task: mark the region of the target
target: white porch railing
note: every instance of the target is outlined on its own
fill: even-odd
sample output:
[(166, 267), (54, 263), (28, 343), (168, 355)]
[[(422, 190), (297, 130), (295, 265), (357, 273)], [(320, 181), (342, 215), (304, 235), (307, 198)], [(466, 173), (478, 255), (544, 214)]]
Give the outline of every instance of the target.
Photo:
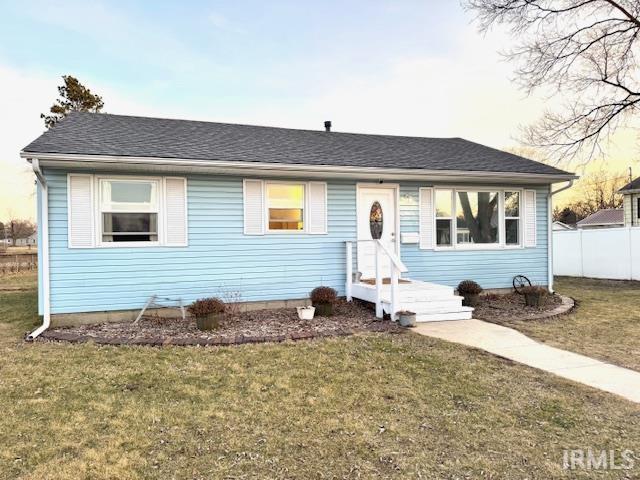
[[(382, 291), (384, 278), (382, 273), (381, 256), (383, 254), (389, 258), (390, 272), (390, 316), (392, 320), (396, 320), (397, 313), (400, 309), (399, 300), (399, 284), (400, 274), (409, 271), (395, 252), (388, 249), (386, 245), (380, 240), (375, 240), (359, 240), (356, 242), (374, 242), (375, 268), (375, 295), (376, 315), (379, 319), (383, 317), (383, 312)], [(352, 301), (353, 271), (353, 241), (346, 241), (346, 296), (348, 301)]]

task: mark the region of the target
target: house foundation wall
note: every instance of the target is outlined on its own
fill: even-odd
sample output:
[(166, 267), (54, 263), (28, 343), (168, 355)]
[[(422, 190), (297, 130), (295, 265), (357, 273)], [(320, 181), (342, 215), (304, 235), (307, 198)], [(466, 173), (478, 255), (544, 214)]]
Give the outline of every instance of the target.
[[(51, 315), (51, 327), (57, 327), (74, 326), (104, 323), (133, 322), (139, 314), (142, 309), (130, 310), (106, 311), (95, 312), (55, 314)], [(259, 301), (251, 302), (243, 302), (239, 304), (240, 310), (244, 312), (265, 309), (270, 309), (293, 308), (310, 304), (309, 299), (294, 299), (290, 300)], [(147, 309), (144, 315), (157, 316), (164, 318), (173, 318), (182, 316), (179, 308), (170, 307), (164, 308)]]

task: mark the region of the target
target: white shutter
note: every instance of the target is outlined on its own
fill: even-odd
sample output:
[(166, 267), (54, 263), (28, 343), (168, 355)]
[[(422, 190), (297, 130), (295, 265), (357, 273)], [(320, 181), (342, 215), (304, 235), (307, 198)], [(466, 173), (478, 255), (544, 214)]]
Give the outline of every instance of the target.
[(245, 179), (243, 183), (244, 225), (244, 233), (247, 235), (264, 235), (264, 222), (265, 218), (264, 203), (263, 181), (259, 180), (249, 180)]
[(536, 247), (536, 228), (537, 224), (536, 211), (536, 190), (524, 190), (524, 247)]
[(90, 248), (94, 246), (94, 224), (93, 219), (94, 205), (93, 196), (94, 186), (93, 175), (87, 174), (68, 174), (67, 180), (68, 192), (67, 198), (68, 202), (68, 244), (69, 248)]
[(420, 249), (434, 249), (434, 216), (433, 193), (433, 188), (429, 187), (430, 188), (419, 188), (419, 215)]
[(308, 212), (307, 216), (308, 226), (308, 233), (313, 234), (327, 234), (327, 184), (323, 182), (309, 182), (308, 187)]
[(165, 177), (165, 198), (165, 220), (166, 246), (187, 246), (188, 215), (186, 198), (187, 196), (187, 182), (186, 178), (178, 177)]

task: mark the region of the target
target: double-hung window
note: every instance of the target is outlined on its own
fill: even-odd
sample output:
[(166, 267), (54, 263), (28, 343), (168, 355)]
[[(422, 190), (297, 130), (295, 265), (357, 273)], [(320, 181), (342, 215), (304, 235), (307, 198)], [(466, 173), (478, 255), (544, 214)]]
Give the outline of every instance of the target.
[(157, 243), (159, 238), (159, 180), (115, 179), (100, 179), (99, 184), (100, 200), (99, 204), (100, 232), (101, 242), (105, 244), (138, 242)]
[(521, 245), (521, 192), (517, 190), (503, 190), (492, 188), (435, 188), (435, 221), (436, 247), (446, 247), (463, 249), (483, 246), (488, 248), (504, 246), (509, 247)]
[(436, 210), (436, 245), (441, 246), (452, 246), (453, 217), (453, 198), (452, 200), (453, 190), (436, 190), (435, 196), (436, 198)]
[(505, 242), (506, 245), (520, 245), (520, 210), (520, 191), (505, 191), (504, 194)]
[(269, 231), (305, 231), (305, 184), (281, 183), (267, 183), (266, 188), (266, 199)]

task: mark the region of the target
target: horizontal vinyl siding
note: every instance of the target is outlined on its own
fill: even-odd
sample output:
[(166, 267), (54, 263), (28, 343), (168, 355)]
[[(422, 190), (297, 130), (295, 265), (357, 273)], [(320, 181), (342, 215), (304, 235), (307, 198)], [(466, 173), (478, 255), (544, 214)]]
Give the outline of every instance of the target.
[(640, 221), (638, 221), (637, 203), (639, 198), (640, 198), (640, 194), (626, 194), (623, 198), (623, 202), (624, 218), (625, 226), (636, 226), (640, 225)]
[[(401, 244), (401, 257), (409, 271), (406, 276), (413, 279), (440, 283), (456, 287), (461, 280), (470, 279), (477, 281), (483, 288), (503, 288), (511, 286), (513, 277), (520, 274), (527, 276), (534, 284), (547, 285), (547, 200), (548, 186), (536, 188), (537, 218), (537, 243), (535, 248), (518, 249), (441, 251), (421, 250), (414, 244)], [(405, 232), (418, 232), (418, 189), (420, 184), (401, 184), (400, 204), (401, 230)]]
[[(69, 249), (67, 241), (67, 172), (46, 171), (49, 182), (51, 289), (52, 313), (139, 309), (153, 293), (164, 297), (182, 298), (187, 303), (205, 296), (223, 296), (225, 292), (239, 292), (243, 301), (255, 301), (304, 298), (318, 285), (331, 286), (344, 296), (345, 270), (345, 241), (356, 239), (356, 181), (328, 181), (328, 235), (287, 234), (243, 235), (242, 177), (188, 175), (188, 247), (152, 247)], [(465, 278), (473, 278), (487, 288), (510, 286), (513, 275), (524, 274), (537, 283), (546, 283), (546, 189), (538, 189), (538, 246), (534, 249), (487, 252), (439, 252), (419, 250), (417, 245), (401, 245), (402, 257), (409, 269), (407, 277), (453, 285)], [(401, 187), (400, 221), (402, 232), (418, 232), (418, 189), (421, 184), (403, 183)]]
[(269, 234), (262, 236), (243, 235), (242, 177), (188, 176), (188, 247), (152, 247), (67, 249), (67, 215), (66, 172), (51, 171), (46, 174), (51, 188), (50, 201), (51, 287), (52, 313), (63, 313), (141, 308), (150, 295), (181, 298), (187, 303), (204, 296), (220, 296), (227, 292), (240, 292), (242, 301), (278, 300), (307, 297), (311, 289), (319, 285), (329, 285), (344, 295), (345, 271), (345, 240), (355, 238), (355, 182), (331, 182), (328, 186), (328, 235), (286, 234)]

